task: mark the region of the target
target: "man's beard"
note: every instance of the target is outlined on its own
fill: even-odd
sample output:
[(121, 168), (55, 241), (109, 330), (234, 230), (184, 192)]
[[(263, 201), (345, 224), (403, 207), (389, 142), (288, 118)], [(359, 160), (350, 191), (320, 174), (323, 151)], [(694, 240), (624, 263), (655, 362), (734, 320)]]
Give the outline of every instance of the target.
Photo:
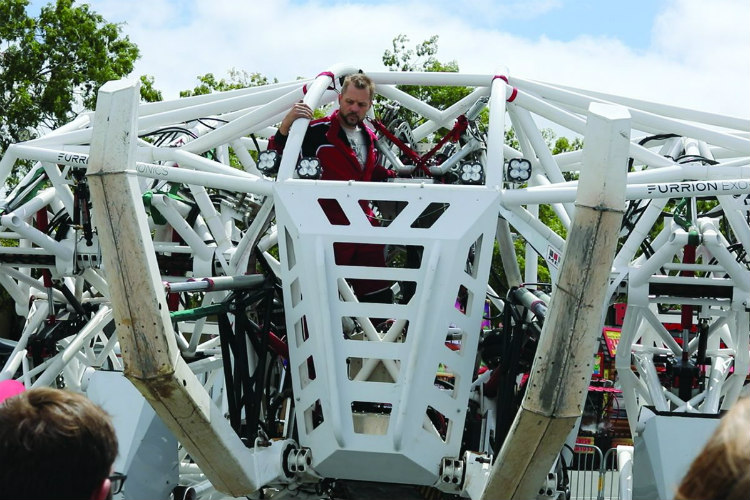
[(361, 121), (359, 117), (356, 113), (352, 112), (349, 113), (342, 116), (346, 124), (353, 127), (358, 125), (362, 122)]

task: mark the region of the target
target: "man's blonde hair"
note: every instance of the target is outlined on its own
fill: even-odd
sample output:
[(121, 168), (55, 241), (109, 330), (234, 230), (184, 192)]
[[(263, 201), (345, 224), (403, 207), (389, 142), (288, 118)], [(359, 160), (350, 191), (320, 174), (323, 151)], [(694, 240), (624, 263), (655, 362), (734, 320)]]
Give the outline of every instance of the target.
[(369, 93), (370, 97), (370, 101), (372, 101), (374, 96), (375, 86), (371, 79), (366, 75), (362, 73), (354, 73), (346, 76), (342, 85), (341, 94), (344, 94), (348, 87), (351, 85), (358, 89), (367, 89)]

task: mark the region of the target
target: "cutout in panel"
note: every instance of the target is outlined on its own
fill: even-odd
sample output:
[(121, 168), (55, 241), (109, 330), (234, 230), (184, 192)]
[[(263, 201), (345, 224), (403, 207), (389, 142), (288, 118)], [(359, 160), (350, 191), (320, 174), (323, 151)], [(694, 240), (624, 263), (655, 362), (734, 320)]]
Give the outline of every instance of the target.
[(286, 245), (287, 261), (287, 269), (290, 270), (295, 266), (296, 262), (296, 256), (295, 252), (294, 241), (286, 228), (284, 229)]
[(483, 235), (480, 234), (476, 241), (469, 247), (466, 263), (465, 272), (474, 278), (477, 278), (477, 273)]
[(369, 382), (395, 383), (393, 377), (383, 364), (380, 359), (375, 359), (355, 357), (348, 357), (346, 361), (347, 365), (347, 371), (348, 379), (352, 381)]
[(450, 429), (451, 421), (443, 414), (432, 407), (428, 406), (426, 411), (425, 418), (423, 425), (423, 428), (443, 441), (446, 442)]
[(360, 303), (367, 303), (390, 304), (394, 303), (394, 295), (392, 287), (393, 281), (377, 280), (348, 279), (354, 289), (356, 290), (358, 286), (370, 286), (369, 281), (377, 281), (378, 284), (383, 286), (369, 293), (361, 293), (357, 295), (357, 298)]
[(415, 228), (429, 229), (436, 223), (449, 207), (448, 203), (431, 202), (412, 223), (410, 227)]
[(315, 429), (321, 425), (324, 421), (324, 417), (320, 400), (318, 399), (314, 403), (304, 410), (304, 422), (306, 433), (309, 434)]
[[(424, 255), (424, 246), (416, 245), (394, 246), (388, 246), (389, 251), (386, 259), (388, 267), (406, 269), (421, 269)], [(399, 287), (397, 295), (399, 304), (408, 304), (416, 293), (417, 289), (417, 281), (400, 280)]]
[(297, 343), (297, 347), (301, 346), (309, 337), (309, 332), (305, 314), (300, 319), (300, 320), (296, 322), (294, 326), (295, 338)]
[(459, 375), (447, 365), (443, 363), (439, 363), (436, 373), (434, 384), (437, 389), (448, 392), (452, 398), (456, 398), (456, 391), (455, 389), (459, 380)]
[(301, 286), (297, 277), (290, 286), (290, 291), (292, 303), (292, 307), (296, 307), (302, 300)]
[[(377, 318), (357, 318), (357, 322), (359, 326), (355, 331), (345, 337), (350, 341), (380, 341), (400, 343), (405, 340), (409, 322), (406, 320), (401, 320)], [(368, 334), (364, 332), (370, 328), (367, 324), (368, 320), (377, 333), (377, 339), (372, 333)]]
[(465, 315), (469, 314), (469, 310), (471, 305), (471, 299), (472, 295), (470, 291), (464, 286), (460, 285), (455, 303), (455, 308)]
[(381, 435), (385, 435), (387, 432), (392, 407), (391, 403), (363, 401), (352, 401), (351, 406), (354, 432), (360, 434)]
[(328, 199), (320, 198), (318, 202), (331, 225), (341, 225), (346, 226), (350, 225), (350, 222), (339, 202), (335, 199)]
[[(385, 256), (385, 249), (383, 244), (362, 243), (350, 242), (334, 242), (333, 247), (336, 265), (343, 266), (383, 267)], [(367, 264), (374, 262), (377, 264), (373, 266)]]
[(413, 281), (399, 281), (399, 292), (397, 295), (399, 304), (404, 304), (408, 305), (411, 301), (415, 295), (417, 290), (417, 282)]
[(395, 267), (407, 269), (419, 269), (422, 264), (423, 255), (424, 251), (424, 247), (420, 245), (408, 245), (400, 247), (392, 247), (387, 259), (389, 267)]
[(398, 200), (373, 200), (374, 210), (379, 219), (380, 225), (382, 227), (388, 227), (401, 213), (408, 204), (408, 201)]
[(463, 330), (454, 326), (448, 327), (448, 330), (445, 339), (445, 344), (446, 348), (452, 351), (456, 351), (460, 352), (463, 346), (464, 334)]
[(312, 356), (309, 356), (306, 361), (299, 365), (299, 379), (301, 388), (303, 389), (312, 381), (316, 379), (316, 374), (314, 361)]

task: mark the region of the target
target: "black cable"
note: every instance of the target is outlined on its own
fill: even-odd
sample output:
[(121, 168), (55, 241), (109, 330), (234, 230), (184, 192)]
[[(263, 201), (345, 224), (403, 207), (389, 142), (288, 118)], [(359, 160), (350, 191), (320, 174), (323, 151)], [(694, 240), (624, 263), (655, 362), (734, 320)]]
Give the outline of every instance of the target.
[(720, 163), (715, 160), (710, 159), (700, 155), (686, 154), (673, 159), (676, 163), (688, 163), (694, 161), (700, 161), (705, 164), (712, 165), (716, 165)]
[[(671, 138), (680, 137), (678, 134), (668, 133), (664, 134), (658, 134), (642, 138), (638, 143), (638, 144), (642, 146), (649, 142), (657, 140), (662, 140)], [(628, 161), (628, 172), (632, 171), (633, 166), (634, 162), (634, 158), (630, 157)]]

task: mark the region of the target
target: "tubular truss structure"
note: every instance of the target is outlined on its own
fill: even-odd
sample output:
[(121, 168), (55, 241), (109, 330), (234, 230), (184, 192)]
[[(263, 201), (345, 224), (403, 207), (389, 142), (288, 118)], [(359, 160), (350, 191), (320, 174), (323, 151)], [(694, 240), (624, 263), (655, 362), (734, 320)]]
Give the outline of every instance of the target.
[[(296, 100), (302, 99), (315, 109), (331, 107), (344, 76), (359, 69), (338, 64), (315, 78), (149, 104), (137, 104), (137, 82), (111, 82), (102, 89), (96, 110), (40, 138), (10, 146), (0, 161), (0, 178), (7, 180), (22, 165), (29, 172), (0, 200), (0, 281), (24, 321), (20, 332), (0, 341), (0, 379), (15, 378), (29, 386), (61, 385), (85, 393), (92, 370), (122, 371), (151, 403), (180, 442), (181, 486), (244, 496), (269, 487), (281, 492), (323, 492), (335, 478), (432, 486), (478, 499), (485, 491), (493, 458), (515, 437), (511, 423), (519, 404), (488, 392), (493, 372), (502, 370), (506, 378), (535, 370), (512, 369), (508, 352), (478, 370), (487, 333), (542, 321), (529, 302), (556, 305), (538, 292), (533, 301), (501, 297), (489, 284), (494, 247), (499, 249), (506, 287), (537, 289), (537, 266), (520, 266), (512, 240), (526, 245), (525, 262), (540, 261), (550, 270), (553, 298), (582, 193), (577, 193), (579, 179), (627, 172), (616, 253), (601, 262), (604, 300), (594, 297), (594, 312), (601, 320), (591, 331), (598, 339), (607, 311), (615, 303), (627, 304), (615, 361), (632, 431), (642, 405), (666, 412), (715, 413), (734, 404), (750, 368), (750, 121), (497, 74), (372, 72), (384, 116), (372, 118), (384, 164), (400, 176), (387, 184), (308, 180), (298, 178), (298, 157), (306, 120), (294, 122), (280, 163), (259, 170), (258, 153), (265, 150), (274, 127)], [(344, 266), (336, 262), (333, 249), (339, 244), (387, 245), (389, 267)], [(465, 96), (445, 109), (436, 108), (402, 91), (404, 85), (466, 87)], [(352, 292), (351, 280), (384, 279), (395, 299), (382, 302)], [(585, 149), (554, 154), (541, 125), (551, 124), (558, 136), (581, 137)], [(629, 133), (595, 134), (587, 125), (602, 110), (629, 126)], [(568, 341), (566, 325), (550, 325), (540, 347)], [(320, 206), (335, 203), (346, 214), (347, 224), (332, 222)], [(625, 156), (606, 156), (607, 146), (625, 141)], [(510, 305), (500, 330), (486, 323)], [(379, 224), (371, 223), (361, 204), (373, 205)], [(571, 356), (590, 344), (569, 347)], [(505, 143), (507, 128), (518, 142)], [(188, 407), (198, 416), (179, 416)], [(395, 114), (395, 105), (411, 114)]]

